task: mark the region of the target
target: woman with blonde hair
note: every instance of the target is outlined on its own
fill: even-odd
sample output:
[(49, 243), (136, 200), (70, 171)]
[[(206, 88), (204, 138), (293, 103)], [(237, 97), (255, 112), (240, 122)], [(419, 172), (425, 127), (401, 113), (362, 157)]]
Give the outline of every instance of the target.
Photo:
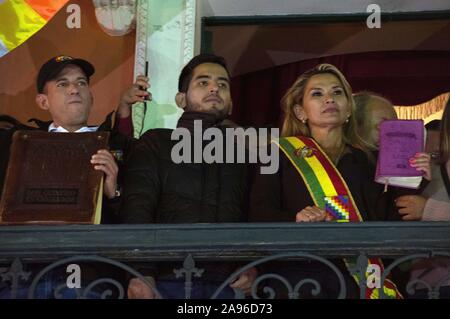
[[(321, 64), (302, 74), (287, 91), (282, 100), (282, 107), (285, 116), (282, 126), (281, 137), (305, 136), (314, 141), (317, 145), (309, 147), (296, 148), (297, 153), (294, 157), (303, 158), (300, 153), (320, 148), (328, 160), (339, 170), (342, 177), (346, 180), (358, 206), (365, 218), (369, 218), (371, 203), (367, 203), (364, 191), (370, 192), (369, 187), (372, 183), (373, 176), (368, 176), (367, 144), (358, 135), (354, 116), (355, 106), (352, 96), (352, 89), (342, 73), (335, 66), (328, 64)], [(284, 213), (276, 214), (269, 208), (273, 206), (262, 204), (269, 199), (265, 196), (259, 198), (258, 194), (271, 193), (262, 186), (262, 190), (256, 183), (253, 192), (252, 207), (258, 208), (267, 207), (267, 212), (270, 217), (265, 214), (266, 209), (258, 210), (257, 218), (267, 219), (280, 218), (284, 221), (290, 220), (303, 221), (325, 221), (325, 211), (314, 205), (314, 199), (309, 196), (308, 187), (299, 177), (298, 171), (289, 159), (286, 152), (280, 152), (280, 166), (278, 174), (258, 176), (264, 186), (266, 179), (277, 180), (270, 185), (292, 185), (292, 187), (282, 188), (290, 191), (280, 195), (280, 200), (275, 207), (285, 207)], [(289, 195), (293, 193), (299, 195), (295, 199)]]
[[(321, 64), (302, 74), (287, 91), (282, 100), (282, 107), (285, 115), (280, 138), (276, 143), (281, 151), (279, 157), (279, 171), (271, 175), (256, 175), (251, 195), (249, 221), (270, 222), (317, 222), (324, 221), (357, 222), (374, 219), (373, 208), (376, 204), (372, 195), (374, 185), (368, 158), (367, 145), (357, 133), (355, 118), (355, 104), (352, 97), (352, 89), (342, 73), (335, 66), (328, 64)], [(310, 278), (318, 281), (322, 289), (320, 298), (336, 298), (339, 290), (339, 284), (336, 277), (330, 276), (330, 269), (317, 262), (279, 262), (283, 265), (276, 265), (273, 270), (295, 281)], [(347, 297), (358, 297), (358, 288), (342, 260), (333, 261), (340, 269), (346, 281)], [(398, 292), (391, 282), (386, 281), (384, 293), (392, 297), (398, 297)], [(374, 298), (379, 295), (374, 290), (366, 289), (366, 298)], [(313, 297), (306, 291), (299, 291), (301, 297)], [(370, 260), (371, 264), (380, 260)]]
[(370, 147), (371, 149), (375, 151), (379, 149), (379, 126), (382, 121), (387, 120), (395, 120), (398, 118), (392, 102), (378, 93), (367, 91), (362, 91), (354, 94), (353, 98), (355, 102), (355, 116), (358, 133)]
[[(303, 104), (308, 83), (311, 78), (323, 77), (324, 78), (334, 78), (336, 84), (339, 82), (332, 94), (337, 97), (345, 97), (347, 104), (345, 112), (345, 119), (344, 123), (338, 123), (342, 130), (342, 142), (349, 144), (367, 151), (367, 145), (357, 133), (356, 118), (352, 116), (355, 112), (355, 103), (352, 97), (352, 88), (342, 73), (334, 66), (330, 64), (321, 64), (307, 71), (300, 76), (288, 90), (285, 94), (282, 100), (282, 108), (285, 115), (280, 136), (292, 136), (301, 135), (311, 137), (312, 133), (308, 121)], [(322, 95), (319, 90), (313, 92), (314, 95)], [(333, 115), (332, 111), (329, 115)], [(310, 97), (306, 96), (307, 100)]]

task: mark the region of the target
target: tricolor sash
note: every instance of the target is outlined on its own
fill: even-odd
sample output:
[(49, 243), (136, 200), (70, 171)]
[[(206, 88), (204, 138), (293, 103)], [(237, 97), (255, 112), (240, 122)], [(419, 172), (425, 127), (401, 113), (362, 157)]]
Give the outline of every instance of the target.
[[(284, 153), (291, 162), (303, 180), (316, 206), (326, 210), (327, 214), (331, 214), (334, 220), (338, 222), (362, 222), (363, 220), (345, 181), (333, 163), (312, 138), (301, 136), (295, 137), (284, 137), (273, 141)], [(394, 283), (387, 278), (383, 284), (383, 290), (386, 297), (401, 299), (402, 297)], [(365, 295), (367, 299), (379, 299), (379, 289), (366, 287), (366, 291)], [(368, 266), (377, 264), (382, 274), (384, 270), (382, 261), (378, 258), (368, 258)], [(345, 261), (347, 268), (354, 267), (356, 260), (347, 258), (343, 261)], [(359, 278), (356, 274), (351, 275), (359, 285)], [(366, 278), (371, 274), (366, 271)]]

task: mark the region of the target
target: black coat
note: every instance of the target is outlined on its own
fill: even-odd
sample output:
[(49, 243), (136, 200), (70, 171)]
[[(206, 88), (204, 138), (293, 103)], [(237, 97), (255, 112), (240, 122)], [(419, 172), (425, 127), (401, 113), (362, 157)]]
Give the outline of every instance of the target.
[[(2, 191), (9, 160), (10, 147), (13, 134), (18, 130), (37, 130), (48, 131), (48, 128), (52, 121), (41, 121), (36, 119), (32, 119), (27, 122), (34, 122), (35, 126), (26, 125), (9, 116), (0, 116), (0, 122), (9, 124), (10, 127), (0, 128), (0, 195)], [(122, 154), (122, 158), (117, 162), (119, 167), (118, 182), (119, 186), (123, 184), (123, 173), (125, 166), (125, 162), (133, 147), (135, 140), (118, 132), (117, 128), (112, 126), (112, 119), (113, 111), (107, 117), (103, 123), (99, 126), (98, 131), (110, 131), (109, 146), (110, 151), (117, 151)], [(118, 219), (117, 215), (120, 205), (120, 198), (110, 199), (103, 197), (102, 219), (101, 223), (117, 223)]]
[(183, 163), (177, 164), (172, 161), (171, 156), (172, 147), (179, 142), (170, 140), (172, 129), (153, 129), (144, 134), (137, 144), (130, 158), (125, 177), (123, 204), (121, 210), (121, 217), (125, 223), (209, 223), (240, 222), (246, 220), (246, 215), (243, 209), (247, 187), (247, 168), (245, 164), (221, 163)]
[[(290, 161), (282, 151), (280, 151), (280, 166), (277, 174), (267, 175), (257, 175), (253, 184), (250, 202), (250, 213), (249, 220), (256, 222), (295, 222), (296, 213), (308, 206), (313, 206), (314, 203), (308, 190), (300, 175)], [(337, 168), (346, 182), (358, 208), (364, 220), (375, 220), (376, 216), (373, 208), (376, 204), (373, 192), (375, 186), (373, 182), (373, 176), (370, 175), (373, 170), (365, 153), (358, 149), (348, 146), (351, 151), (344, 154), (338, 163)]]
[[(296, 214), (308, 205), (313, 207), (314, 203), (305, 184), (293, 165), (284, 153), (280, 151), (280, 167), (276, 175), (256, 175), (250, 198), (250, 204), (249, 221), (256, 222), (295, 222)], [(399, 196), (416, 193), (420, 191), (390, 187), (384, 193), (384, 186), (374, 182), (375, 170), (375, 164), (369, 160), (365, 153), (358, 149), (348, 146), (351, 150), (342, 157), (337, 166), (338, 170), (348, 186), (362, 217), (366, 221), (397, 220), (401, 218), (393, 200)], [(260, 271), (264, 273), (277, 273), (287, 278), (294, 284), (305, 278), (312, 278), (318, 280), (323, 289), (319, 297), (326, 298), (335, 298), (340, 287), (334, 274), (324, 264), (313, 261), (299, 261), (295, 262), (283, 261), (277, 261), (260, 266)], [(336, 260), (331, 260), (343, 274), (347, 287), (347, 297), (357, 297), (358, 289), (342, 261)], [(300, 294), (306, 298), (311, 298), (311, 292), (307, 289)], [(276, 291), (282, 295), (284, 290), (275, 283)], [(422, 187), (428, 182), (424, 181)]]
[[(120, 213), (123, 223), (225, 223), (246, 221), (247, 217), (245, 209), (247, 196), (247, 165), (231, 163), (173, 163), (171, 155), (172, 147), (179, 141), (171, 141), (172, 129), (154, 129), (145, 133), (137, 143), (129, 160), (125, 177), (123, 201)], [(196, 266), (205, 270), (200, 280), (215, 281), (224, 281), (240, 264), (232, 262), (227, 263), (219, 262), (197, 262)], [(162, 262), (157, 265), (149, 263), (142, 265), (135, 265), (143, 274), (154, 276), (158, 280), (175, 280), (173, 269), (180, 267), (182, 263)], [(185, 112), (180, 120), (189, 115)], [(223, 131), (224, 127), (215, 126)]]
[[(306, 207), (315, 205), (309, 192), (299, 173), (284, 153), (280, 149), (279, 156), (279, 171), (275, 174), (267, 175), (257, 174), (254, 180), (250, 197), (250, 203), (249, 222), (295, 222), (296, 214)], [(373, 170), (365, 153), (358, 149), (348, 146), (350, 151), (344, 154), (338, 163), (337, 168), (346, 182), (358, 208), (364, 220), (376, 220), (374, 197), (373, 193), (374, 189), (373, 176), (370, 175)], [(259, 265), (259, 273), (275, 273), (287, 279), (293, 286), (303, 279), (315, 279), (321, 286), (321, 291), (317, 298), (337, 298), (340, 287), (336, 274), (324, 264), (315, 260), (295, 261), (278, 260)], [(347, 298), (356, 298), (358, 294), (358, 289), (354, 281), (348, 272), (342, 260), (330, 259), (343, 274), (347, 289)], [(287, 298), (286, 289), (276, 280), (271, 280), (267, 284), (274, 287), (278, 298)], [(311, 293), (312, 288), (306, 285), (299, 292), (301, 298), (315, 298)]]

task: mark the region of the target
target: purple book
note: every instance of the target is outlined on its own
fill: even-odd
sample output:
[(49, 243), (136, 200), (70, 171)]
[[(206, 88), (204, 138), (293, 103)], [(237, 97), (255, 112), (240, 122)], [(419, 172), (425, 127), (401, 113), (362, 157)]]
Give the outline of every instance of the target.
[(424, 148), (424, 124), (422, 120), (385, 120), (380, 125), (380, 145), (375, 180), (379, 183), (411, 188), (418, 188), (422, 178), (422, 172), (417, 170), (409, 165), (409, 159), (413, 157), (416, 153), (423, 152)]

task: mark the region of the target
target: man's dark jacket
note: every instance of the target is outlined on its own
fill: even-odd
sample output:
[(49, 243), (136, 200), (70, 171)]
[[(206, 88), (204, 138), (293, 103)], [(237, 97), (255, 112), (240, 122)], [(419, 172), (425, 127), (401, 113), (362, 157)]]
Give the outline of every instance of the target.
[[(165, 224), (188, 223), (230, 223), (247, 221), (247, 216), (244, 207), (246, 201), (247, 187), (247, 165), (235, 163), (203, 163), (175, 163), (172, 159), (172, 148), (181, 141), (171, 139), (172, 129), (153, 129), (145, 133), (137, 143), (129, 159), (125, 176), (124, 193), (120, 213), (123, 223), (161, 223)], [(191, 112), (184, 112), (178, 123), (178, 127), (183, 127), (189, 129), (191, 133), (194, 119), (202, 119), (203, 129), (214, 127), (224, 133), (226, 127), (216, 122), (208, 115)], [(204, 278), (215, 280), (224, 280), (232, 269), (223, 269), (215, 266), (210, 268), (206, 265)], [(158, 267), (159, 274), (151, 273), (159, 278), (174, 275), (170, 265), (166, 267)], [(194, 155), (194, 145), (191, 144), (191, 155)], [(224, 159), (227, 152), (224, 147)], [(210, 142), (206, 141), (202, 148)]]
[[(41, 121), (33, 118), (27, 122), (33, 122), (36, 126), (26, 125), (9, 116), (3, 115), (0, 118), (1, 127), (0, 125), (0, 195), (2, 192), (9, 160), (10, 148), (13, 134), (18, 130), (35, 130), (48, 131), (48, 128), (52, 121)], [(112, 126), (112, 112), (107, 117), (103, 123), (99, 126), (98, 131), (106, 131), (110, 132), (109, 145), (110, 150), (122, 154), (121, 158), (117, 161), (119, 167), (118, 182), (119, 186), (122, 185), (124, 167), (124, 163), (134, 144), (133, 138), (121, 134), (117, 129), (117, 118), (115, 127)], [(120, 198), (112, 199), (107, 199), (105, 196), (103, 200), (102, 219), (101, 223), (117, 223), (117, 216), (120, 205)]]

